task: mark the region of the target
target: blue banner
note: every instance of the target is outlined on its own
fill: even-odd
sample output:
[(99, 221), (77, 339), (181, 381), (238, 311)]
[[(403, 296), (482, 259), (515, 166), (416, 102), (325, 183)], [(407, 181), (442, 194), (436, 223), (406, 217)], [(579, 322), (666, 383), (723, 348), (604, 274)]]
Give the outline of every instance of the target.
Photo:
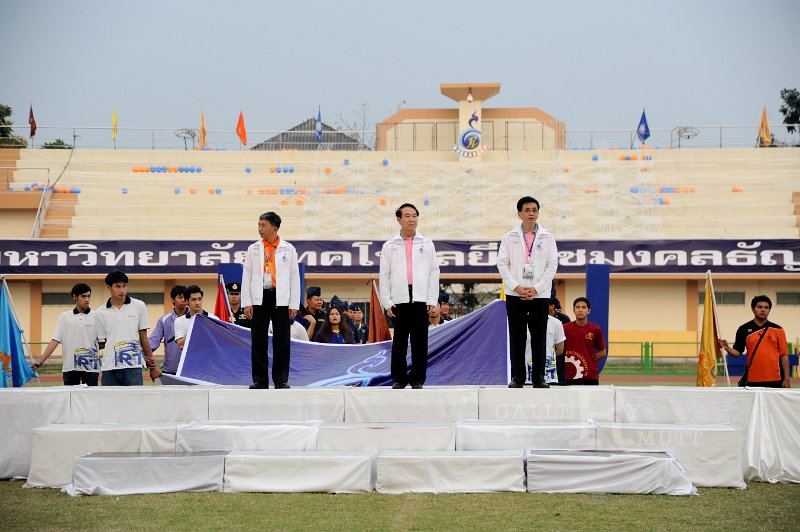
[[(473, 385), (504, 384), (508, 382), (507, 327), (505, 304), (498, 300), (475, 312), (429, 330), (429, 359), (426, 385)], [(390, 373), (391, 341), (361, 345), (343, 345), (321, 344), (291, 340), (291, 350), (289, 384), (295, 386), (379, 386), (392, 384)], [(177, 376), (203, 382), (227, 385), (248, 385), (252, 383), (250, 330), (197, 315), (194, 320), (184, 351)], [(271, 339), (269, 354), (272, 363)], [(410, 361), (410, 348), (406, 356)]]
[(36, 376), (25, 357), (20, 328), (13, 314), (10, 303), (10, 293), (4, 278), (0, 290), (0, 388), (9, 387), (20, 387)]

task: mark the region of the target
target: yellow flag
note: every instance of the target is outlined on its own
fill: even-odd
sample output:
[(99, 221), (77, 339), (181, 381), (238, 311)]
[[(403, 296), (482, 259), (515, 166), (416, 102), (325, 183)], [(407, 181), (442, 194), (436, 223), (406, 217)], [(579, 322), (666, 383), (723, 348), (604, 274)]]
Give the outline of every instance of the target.
[(199, 133), (199, 146), (202, 148), (207, 146), (207, 132), (205, 124), (204, 115), (201, 111), (201, 119)]
[(716, 360), (720, 353), (720, 349), (718, 343), (718, 329), (716, 315), (715, 301), (711, 276), (709, 271), (706, 278), (703, 316), (700, 349), (697, 371), (697, 386), (711, 387), (715, 385), (717, 370)]
[(112, 140), (116, 141), (117, 139), (118, 129), (117, 116), (116, 109), (114, 106), (112, 117)]
[(759, 129), (759, 145), (763, 147), (770, 146), (772, 140), (766, 112), (766, 106), (764, 105), (762, 110), (762, 114)]

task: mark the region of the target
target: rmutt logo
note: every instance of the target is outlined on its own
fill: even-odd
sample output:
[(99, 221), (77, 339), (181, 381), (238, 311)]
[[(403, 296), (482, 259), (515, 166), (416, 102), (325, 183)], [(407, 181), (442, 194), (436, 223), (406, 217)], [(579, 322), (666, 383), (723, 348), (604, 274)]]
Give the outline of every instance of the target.
[(457, 143), (452, 146), (452, 150), (459, 156), (467, 158), (476, 158), (480, 153), (488, 151), (488, 146), (481, 143), (481, 138), (482, 132), (474, 126), (480, 119), (474, 111), (468, 122), (469, 127), (461, 131), (458, 136)]

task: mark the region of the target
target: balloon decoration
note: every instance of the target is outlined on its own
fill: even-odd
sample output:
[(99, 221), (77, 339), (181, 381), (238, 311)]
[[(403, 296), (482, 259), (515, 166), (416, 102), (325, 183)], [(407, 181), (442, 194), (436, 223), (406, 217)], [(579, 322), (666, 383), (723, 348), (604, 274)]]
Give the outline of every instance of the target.
[(389, 162), (387, 159), (385, 159), (382, 161), (382, 165), (384, 166), (388, 166)]
[(222, 190), (220, 188), (216, 188), (215, 191), (215, 192), (217, 195), (221, 195), (222, 194)]
[(251, 174), (251, 167), (247, 166), (245, 169), (245, 172), (249, 174), (250, 172)]
[(428, 206), (430, 204), (430, 200), (428, 199), (424, 199), (423, 201), (423, 205)]
[(189, 188), (189, 193), (193, 195), (196, 194), (196, 189), (194, 188)]
[(379, 201), (379, 202), (381, 206), (385, 206), (387, 204), (387, 200), (385, 198), (381, 198)]
[(350, 164), (350, 160), (348, 159), (344, 159), (343, 164), (346, 166)]
[(248, 188), (246, 191), (247, 196), (248, 195), (252, 195), (253, 194), (253, 190), (252, 188)]
[(325, 174), (330, 174), (332, 170), (331, 167), (326, 167), (324, 170)]
[(175, 187), (174, 190), (174, 194), (178, 195), (179, 194), (181, 193), (181, 189), (179, 187)]
[(128, 188), (122, 188), (121, 192), (123, 193), (121, 194), (127, 195), (128, 193)]

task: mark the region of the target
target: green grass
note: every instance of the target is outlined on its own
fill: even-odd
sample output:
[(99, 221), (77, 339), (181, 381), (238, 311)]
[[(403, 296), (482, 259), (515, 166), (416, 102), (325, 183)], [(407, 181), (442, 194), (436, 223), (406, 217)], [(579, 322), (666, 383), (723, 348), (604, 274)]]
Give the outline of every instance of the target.
[(800, 526), (797, 512), (800, 501), (800, 485), (750, 483), (747, 490), (701, 489), (699, 497), (688, 497), (578, 494), (560, 495), (516, 493), (468, 494), (422, 494), (400, 495), (362, 494), (337, 495), (319, 494), (182, 493), (176, 494), (73, 498), (51, 489), (22, 489), (22, 481), (0, 482), (0, 508), (4, 530), (98, 529), (102, 530), (171, 529), (387, 530), (525, 530), (544, 528), (594, 530), (797, 530)]

